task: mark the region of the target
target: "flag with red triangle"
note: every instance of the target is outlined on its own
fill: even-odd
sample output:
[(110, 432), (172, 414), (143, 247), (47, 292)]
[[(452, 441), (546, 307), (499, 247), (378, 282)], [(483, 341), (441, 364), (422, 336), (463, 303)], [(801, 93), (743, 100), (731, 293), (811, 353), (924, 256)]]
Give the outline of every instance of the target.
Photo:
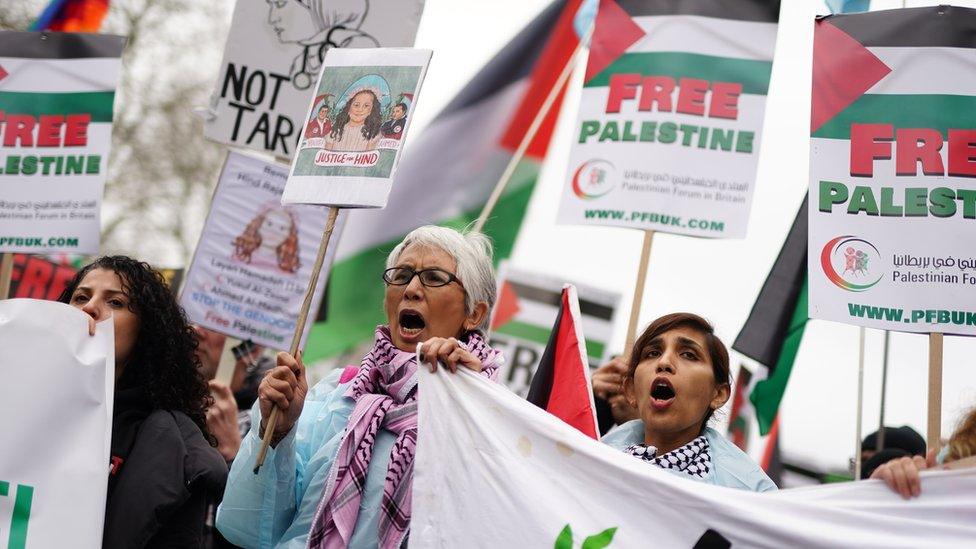
[(575, 287), (567, 283), (562, 290), (560, 309), (547, 346), (531, 384), (527, 400), (553, 414), (591, 438), (600, 439), (590, 379), (585, 340), (582, 333), (579, 303)]

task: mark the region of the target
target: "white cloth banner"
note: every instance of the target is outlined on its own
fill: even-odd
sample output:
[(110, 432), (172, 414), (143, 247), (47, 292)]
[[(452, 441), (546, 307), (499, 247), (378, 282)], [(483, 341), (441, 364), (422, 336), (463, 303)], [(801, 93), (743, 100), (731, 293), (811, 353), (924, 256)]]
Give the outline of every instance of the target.
[(603, 544), (592, 541), (582, 547), (799, 547), (970, 547), (976, 537), (976, 469), (923, 473), (921, 497), (906, 502), (877, 480), (789, 490), (762, 494), (714, 486), (685, 479), (659, 469), (591, 439), (498, 385), (464, 370), (455, 375), (419, 369), (418, 430), (410, 547), (580, 547), (586, 538), (604, 533)]
[[(214, 195), (212, 204), (181, 293), (180, 302), (190, 320), (207, 328), (241, 339), (248, 339), (274, 349), (289, 349), (327, 219), (327, 211), (324, 207), (306, 205), (282, 206), (280, 202), (288, 171), (281, 165), (231, 151), (228, 156)], [(335, 250), (334, 244), (328, 249), (310, 308), (313, 319), (322, 299)], [(342, 213), (337, 219), (331, 242), (339, 240), (346, 217)], [(302, 338), (303, 343), (313, 322), (307, 322)]]
[(114, 326), (111, 321), (98, 324), (94, 338), (88, 335), (87, 314), (58, 302), (23, 299), (0, 301), (0, 399), (6, 420), (0, 432), (0, 549), (42, 549), (58, 547), (99, 548), (101, 544), (109, 467), (114, 376)]

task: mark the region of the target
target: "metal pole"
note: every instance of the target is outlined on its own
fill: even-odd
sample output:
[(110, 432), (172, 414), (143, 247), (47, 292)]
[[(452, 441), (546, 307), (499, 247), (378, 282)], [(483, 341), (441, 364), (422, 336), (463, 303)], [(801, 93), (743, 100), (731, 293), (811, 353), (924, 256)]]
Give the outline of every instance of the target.
[(880, 451), (884, 448), (885, 430), (885, 414), (886, 392), (886, 387), (889, 359), (890, 331), (884, 330), (883, 363), (881, 391), (880, 412), (879, 427), (878, 432), (876, 450)]

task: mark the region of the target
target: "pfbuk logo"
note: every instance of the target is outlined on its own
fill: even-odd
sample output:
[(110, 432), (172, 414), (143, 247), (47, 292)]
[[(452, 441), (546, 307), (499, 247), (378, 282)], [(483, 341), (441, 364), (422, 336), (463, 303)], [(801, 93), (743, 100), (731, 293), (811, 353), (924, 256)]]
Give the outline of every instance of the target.
[(605, 160), (595, 159), (584, 162), (575, 172), (572, 179), (572, 189), (577, 197), (587, 200), (594, 199), (604, 195), (611, 191), (613, 187), (612, 179), (613, 165)]
[(843, 235), (835, 238), (826, 243), (821, 253), (821, 263), (824, 273), (831, 282), (842, 289), (855, 292), (865, 291), (881, 281), (881, 275), (874, 276), (881, 258), (880, 253), (874, 245), (867, 241), (851, 235)]

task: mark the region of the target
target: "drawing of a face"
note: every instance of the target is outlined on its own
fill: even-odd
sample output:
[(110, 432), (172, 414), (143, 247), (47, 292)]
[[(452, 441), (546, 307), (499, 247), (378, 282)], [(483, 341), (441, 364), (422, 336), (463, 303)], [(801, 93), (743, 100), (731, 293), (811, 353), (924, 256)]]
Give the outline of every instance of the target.
[(276, 248), (284, 242), (290, 233), (291, 224), (291, 220), (287, 213), (281, 210), (272, 210), (267, 213), (260, 229), (260, 233), (262, 238), (262, 246), (268, 248)]
[(355, 95), (350, 101), (350, 106), (348, 110), (350, 121), (355, 124), (359, 125), (363, 124), (372, 111), (373, 107), (373, 101), (371, 93), (361, 92)]
[(323, 122), (326, 118), (328, 114), (328, 108), (324, 106), (319, 109), (318, 114), (318, 120)]
[(402, 119), (405, 115), (403, 108), (399, 105), (398, 105), (393, 108), (393, 114), (392, 112), (393, 119), (397, 120)]
[(266, 0), (269, 7), (268, 22), (276, 34), (281, 43), (294, 43), (313, 38), (319, 31), (315, 25), (310, 9), (297, 0)]

